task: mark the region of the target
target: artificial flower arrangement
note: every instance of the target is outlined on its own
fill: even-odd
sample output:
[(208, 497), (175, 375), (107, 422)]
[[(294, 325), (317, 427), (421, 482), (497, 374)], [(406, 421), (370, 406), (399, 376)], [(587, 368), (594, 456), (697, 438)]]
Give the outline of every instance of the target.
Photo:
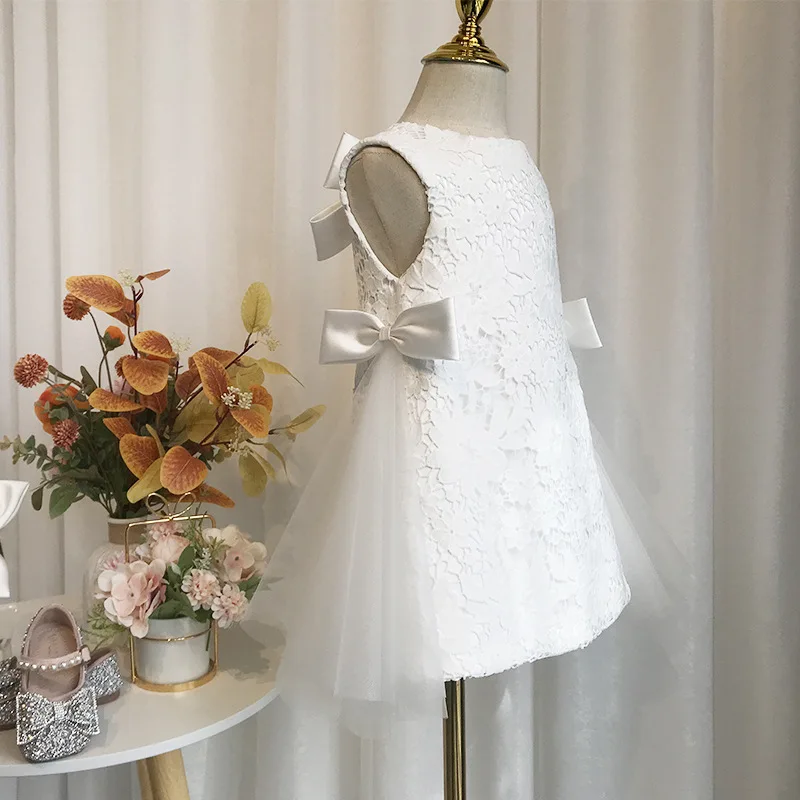
[(134, 551), (135, 559), (127, 563), (121, 551), (111, 557), (99, 572), (95, 589), (96, 604), (89, 614), (88, 628), (99, 643), (106, 642), (127, 630), (138, 639), (147, 637), (150, 619), (190, 618), (202, 623), (216, 622), (222, 629), (241, 621), (263, 574), (268, 554), (263, 544), (252, 541), (233, 524), (223, 528), (202, 528), (194, 522), (180, 523), (171, 519), (149, 525), (143, 541)]
[[(49, 514), (56, 518), (85, 496), (103, 506), (111, 518), (133, 518), (147, 514), (145, 499), (155, 491), (171, 502), (189, 492), (197, 502), (232, 508), (234, 500), (205, 482), (211, 466), (236, 456), (245, 494), (257, 497), (286, 462), (279, 442), (309, 429), (323, 414), (325, 406), (314, 406), (282, 424), (272, 426), (273, 397), (264, 385), (266, 376), (292, 375), (283, 364), (250, 354), (260, 343), (272, 352), (279, 346), (270, 329), (271, 297), (264, 283), (253, 283), (244, 294), (240, 313), (247, 336), (238, 351), (204, 346), (183, 363), (182, 356), (189, 344), (151, 329), (140, 329), (141, 306), (146, 284), (167, 275), (169, 269), (135, 276), (121, 272), (118, 280), (101, 274), (68, 277), (62, 311), (69, 320), (91, 320), (102, 353), (96, 373), (80, 366), (80, 378), (72, 377), (33, 353), (20, 358), (14, 368), (14, 379), (27, 389), (41, 383), (48, 385), (34, 404), (34, 412), (53, 441), (51, 447), (33, 437), (0, 440), (0, 449), (12, 450), (13, 462), (35, 463), (43, 479), (31, 495), (33, 507), (41, 509), (44, 491), (49, 491)], [(108, 314), (123, 326), (109, 325), (102, 334), (97, 314)], [(127, 345), (128, 352), (115, 353)]]

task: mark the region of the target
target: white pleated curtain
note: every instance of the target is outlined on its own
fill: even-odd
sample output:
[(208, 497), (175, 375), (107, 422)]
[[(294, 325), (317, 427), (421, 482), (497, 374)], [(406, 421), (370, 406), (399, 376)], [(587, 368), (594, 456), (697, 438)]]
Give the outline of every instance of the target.
[[(588, 649), (468, 685), (469, 798), (500, 800), (790, 800), (800, 795), (800, 705), (797, 699), (800, 512), (796, 497), (800, 468), (800, 324), (794, 310), (800, 300), (800, 4), (790, 0), (708, 1), (497, 0), (486, 27), (487, 39), (509, 64), (512, 134), (527, 141), (549, 184), (557, 221), (565, 297), (589, 296), (606, 347), (580, 361), (591, 415), (685, 562), (690, 597), (680, 631), (669, 654), (649, 646), (648, 633), (626, 616)], [(315, 365), (321, 311), (354, 301), (349, 258), (316, 264), (306, 219), (330, 200), (320, 185), (341, 130), (366, 136), (399, 116), (419, 74), (419, 58), (454, 33), (455, 13), (450, 0), (169, 0), (1, 0), (0, 19), (0, 376), (0, 433), (38, 430), (31, 408), (34, 396), (9, 382), (14, 359), (32, 351), (73, 368), (92, 352), (91, 332), (59, 315), (65, 276), (80, 273), (171, 268), (174, 273), (148, 290), (147, 323), (204, 344), (232, 345), (239, 335), (238, 302), (249, 281), (266, 279), (274, 295), (282, 358), (302, 376), (306, 389), (280, 388), (278, 402), (346, 403), (349, 375)], [(310, 799), (355, 800), (359, 766), (350, 742), (311, 737), (278, 702), (250, 723), (184, 752), (193, 800)], [(103, 518), (92, 508), (77, 508), (57, 524), (28, 509), (2, 537), (18, 598), (78, 589), (83, 559), (104, 536)], [(95, 773), (0, 782), (0, 799), (55, 798), (97, 800), (137, 796), (133, 770), (122, 767)], [(228, 518), (275, 541), (298, 492), (275, 485), (264, 503), (243, 500)], [(322, 424), (293, 452), (300, 487), (328, 432)], [(17, 475), (4, 460), (0, 476)], [(236, 491), (235, 475), (221, 486)]]

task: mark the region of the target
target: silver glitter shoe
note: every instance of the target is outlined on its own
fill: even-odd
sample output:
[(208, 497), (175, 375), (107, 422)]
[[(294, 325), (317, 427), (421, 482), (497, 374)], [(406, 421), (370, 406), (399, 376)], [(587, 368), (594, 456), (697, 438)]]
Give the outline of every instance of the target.
[(18, 667), (16, 657), (11, 657), (0, 662), (0, 730), (7, 730), (16, 726), (16, 697), (18, 693), (21, 677), (21, 672)]
[(82, 645), (80, 630), (72, 614), (62, 606), (53, 605), (41, 608), (34, 617), (25, 635), (18, 664), (22, 674), (19, 692), (16, 699), (17, 721), (17, 743), (24, 758), (32, 762), (50, 761), (76, 754), (87, 746), (92, 736), (99, 734), (99, 721), (95, 686), (85, 684), (86, 663), (90, 660), (89, 649)]
[[(86, 666), (85, 684), (94, 687), (98, 706), (114, 701), (119, 697), (124, 683), (119, 668), (116, 654), (113, 650), (103, 649), (93, 653), (90, 661)], [(16, 725), (16, 697), (19, 691), (22, 672), (18, 666), (16, 656), (0, 662), (0, 731), (13, 729)]]

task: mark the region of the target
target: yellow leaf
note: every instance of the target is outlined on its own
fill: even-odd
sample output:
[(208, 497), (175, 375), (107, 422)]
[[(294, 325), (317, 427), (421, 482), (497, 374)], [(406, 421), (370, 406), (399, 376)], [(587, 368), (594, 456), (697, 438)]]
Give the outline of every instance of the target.
[(256, 458), (254, 454), (248, 452), (240, 455), (238, 464), (244, 490), (247, 495), (253, 497), (260, 495), (264, 490), (268, 481), (268, 476), (259, 459)]
[(243, 298), (241, 306), (241, 315), (245, 330), (249, 333), (254, 333), (263, 330), (269, 323), (271, 317), (272, 303), (270, 295), (266, 285), (260, 282), (255, 282), (249, 286)]
[(265, 358), (260, 358), (257, 362), (265, 374), (283, 375), (287, 375), (294, 379), (298, 384), (303, 385), (301, 381), (289, 371), (287, 367), (277, 362), (271, 361)]
[(265, 446), (266, 446), (267, 450), (277, 457), (281, 463), (283, 467), (285, 476), (288, 478), (288, 470), (286, 461), (283, 455), (274, 444), (268, 442)]
[(250, 365), (233, 365), (227, 370), (231, 384), (236, 386), (243, 391), (249, 391), (251, 386), (263, 384), (265, 373), (255, 361)]
[(253, 451), (252, 454), (261, 465), (269, 478), (274, 479), (276, 478), (276, 475), (274, 467), (264, 457), (257, 453), (258, 452)]
[(146, 429), (157, 445), (160, 457), (163, 457), (165, 454), (165, 450), (163, 445), (159, 436), (155, 430), (150, 424), (146, 424)]
[(160, 476), (161, 467), (163, 459), (159, 458), (151, 464), (138, 481), (128, 490), (127, 495), (129, 502), (135, 503), (147, 497), (151, 492), (155, 492), (162, 488)]
[(323, 405), (319, 405), (307, 409), (289, 422), (286, 426), (276, 429), (276, 431), (280, 431), (295, 434), (307, 431), (319, 420), (327, 408)]
[(217, 423), (215, 409), (205, 397), (200, 396), (184, 407), (175, 421), (174, 432), (179, 435), (182, 441), (189, 440), (199, 443), (213, 430)]

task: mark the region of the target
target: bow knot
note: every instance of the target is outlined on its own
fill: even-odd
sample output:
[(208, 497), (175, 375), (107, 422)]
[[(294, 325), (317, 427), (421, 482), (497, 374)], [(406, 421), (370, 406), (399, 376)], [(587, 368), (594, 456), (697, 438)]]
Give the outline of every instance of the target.
[(376, 316), (365, 311), (333, 309), (326, 310), (320, 352), (320, 364), (363, 362), (375, 357), (387, 342), (391, 342), (400, 353), (410, 358), (426, 360), (431, 359), (457, 360), (459, 356), (454, 301), (452, 297), (437, 301), (412, 307), (401, 312), (392, 325), (387, 325)]
[(55, 729), (69, 728), (87, 737), (99, 733), (99, 725), (95, 689), (90, 686), (85, 686), (66, 701), (53, 701), (35, 693), (20, 693), (17, 697), (17, 744), (24, 744), (49, 735), (52, 730), (55, 734)]

